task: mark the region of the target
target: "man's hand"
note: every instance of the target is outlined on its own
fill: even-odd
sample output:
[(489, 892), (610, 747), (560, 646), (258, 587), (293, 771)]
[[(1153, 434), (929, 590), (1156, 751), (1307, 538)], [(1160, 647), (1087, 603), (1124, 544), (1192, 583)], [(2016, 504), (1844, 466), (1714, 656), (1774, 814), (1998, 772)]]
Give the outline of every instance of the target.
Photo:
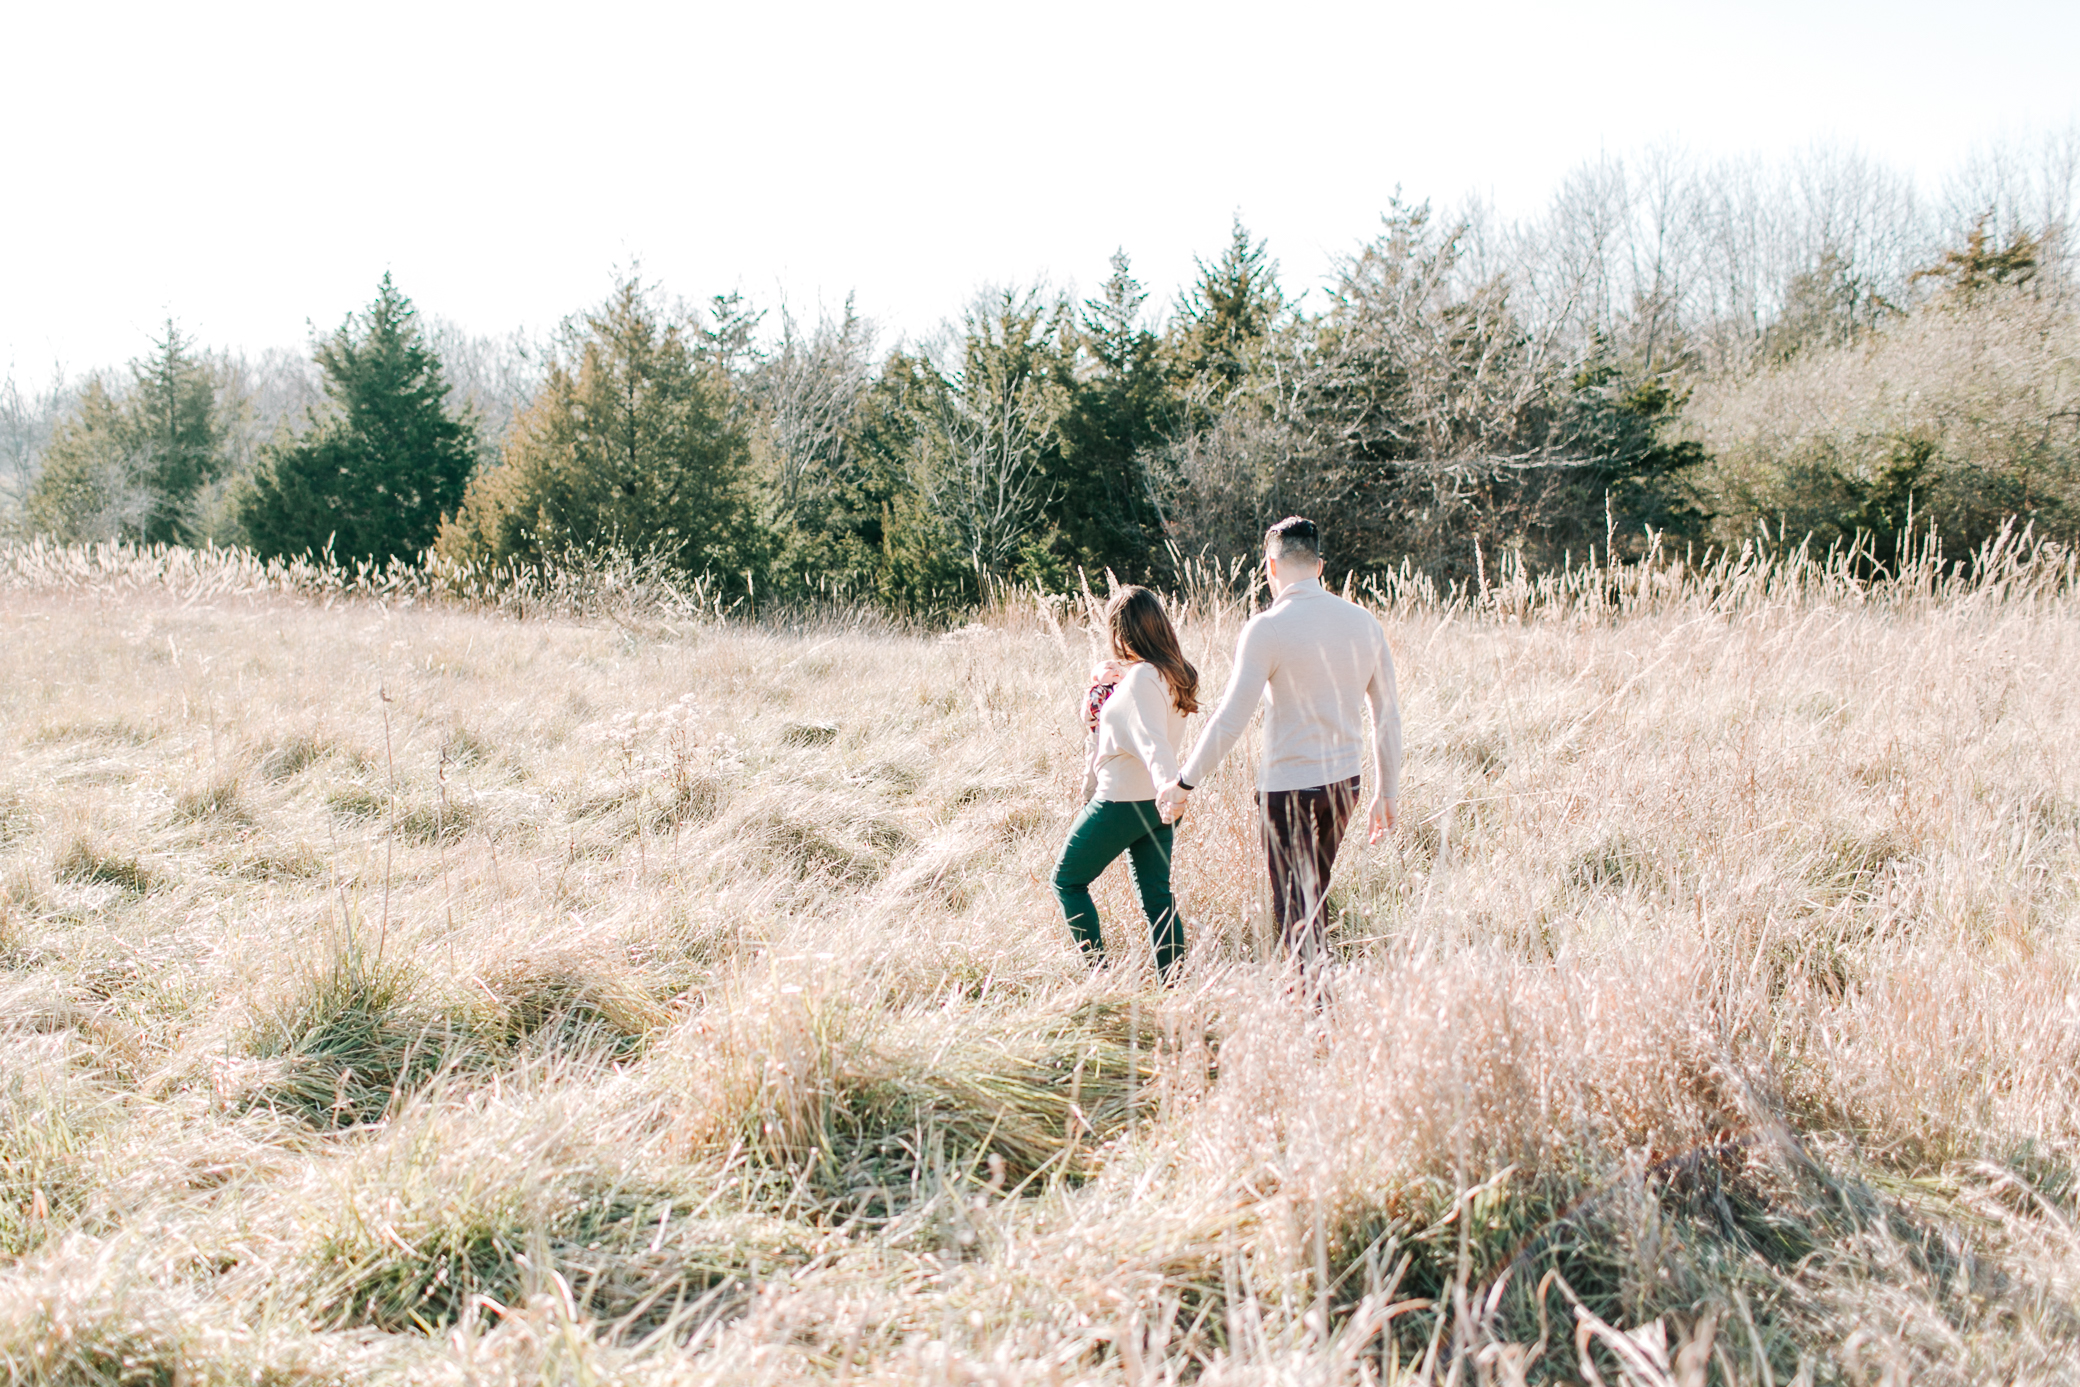
[(1370, 803), (1368, 814), (1369, 823), (1368, 844), (1378, 844), (1385, 834), (1395, 828), (1398, 822), (1397, 806), (1395, 801), (1377, 795)]
[(1184, 814), (1189, 792), (1175, 782), (1160, 789), (1156, 800), (1159, 816), (1165, 824), (1173, 823)]

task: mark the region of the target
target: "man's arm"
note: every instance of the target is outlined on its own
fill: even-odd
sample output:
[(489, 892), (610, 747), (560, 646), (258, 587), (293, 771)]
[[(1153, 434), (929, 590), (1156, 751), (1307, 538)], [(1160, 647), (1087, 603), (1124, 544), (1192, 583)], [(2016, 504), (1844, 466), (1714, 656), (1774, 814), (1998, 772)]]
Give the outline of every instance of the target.
[(1377, 791), (1369, 812), (1368, 842), (1376, 843), (1388, 831), (1397, 826), (1399, 779), (1402, 757), (1402, 732), (1395, 675), (1391, 655), (1382, 631), (1373, 668), (1364, 693), (1371, 717)]
[(1181, 807), (1184, 791), (1197, 786), (1214, 771), (1242, 734), (1254, 714), (1270, 674), (1265, 628), (1259, 618), (1246, 625), (1240, 638), (1229, 682), (1212, 716), (1178, 773), (1177, 783), (1162, 789), (1158, 800), (1167, 807)]

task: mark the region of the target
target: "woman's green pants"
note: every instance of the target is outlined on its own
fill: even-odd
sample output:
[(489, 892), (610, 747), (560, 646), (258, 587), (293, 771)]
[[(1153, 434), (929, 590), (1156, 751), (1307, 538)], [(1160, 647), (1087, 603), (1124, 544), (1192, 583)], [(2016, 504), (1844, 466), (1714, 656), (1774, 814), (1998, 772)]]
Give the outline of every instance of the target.
[(1128, 854), (1134, 883), (1150, 926), (1158, 971), (1167, 976), (1184, 951), (1184, 937), (1169, 883), (1173, 828), (1161, 822), (1154, 801), (1107, 802), (1088, 801), (1075, 819), (1056, 864), (1053, 886), (1078, 944), (1094, 959), (1104, 952), (1099, 917), (1088, 887), (1122, 852)]

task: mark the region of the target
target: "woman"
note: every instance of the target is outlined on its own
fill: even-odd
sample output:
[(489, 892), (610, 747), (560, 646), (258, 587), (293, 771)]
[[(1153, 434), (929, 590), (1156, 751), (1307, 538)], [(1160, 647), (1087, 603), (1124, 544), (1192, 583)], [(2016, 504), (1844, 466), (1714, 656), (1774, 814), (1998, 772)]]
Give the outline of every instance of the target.
[(1175, 781), (1186, 716), (1197, 711), (1197, 670), (1183, 657), (1174, 629), (1158, 598), (1144, 587), (1121, 588), (1106, 608), (1110, 647), (1119, 669), (1108, 694), (1103, 692), (1109, 671), (1101, 666), (1085, 704), (1098, 707), (1083, 784), (1086, 802), (1074, 821), (1055, 867), (1054, 887), (1073, 934), (1089, 960), (1102, 963), (1104, 949), (1099, 918), (1088, 887), (1123, 851), (1129, 856), (1133, 879), (1151, 929), (1158, 972), (1167, 980), (1184, 952), (1183, 932), (1169, 885), (1173, 828), (1160, 819), (1155, 801), (1157, 786)]

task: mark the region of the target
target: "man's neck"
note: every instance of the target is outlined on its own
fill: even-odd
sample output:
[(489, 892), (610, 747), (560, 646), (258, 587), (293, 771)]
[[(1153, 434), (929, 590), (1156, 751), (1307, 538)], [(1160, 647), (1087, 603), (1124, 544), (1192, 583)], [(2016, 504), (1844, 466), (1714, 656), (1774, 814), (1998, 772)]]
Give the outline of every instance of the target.
[(1273, 600), (1278, 600), (1310, 585), (1319, 587), (1320, 572), (1318, 570), (1303, 577), (1298, 577), (1287, 580), (1274, 579), (1274, 589)]

